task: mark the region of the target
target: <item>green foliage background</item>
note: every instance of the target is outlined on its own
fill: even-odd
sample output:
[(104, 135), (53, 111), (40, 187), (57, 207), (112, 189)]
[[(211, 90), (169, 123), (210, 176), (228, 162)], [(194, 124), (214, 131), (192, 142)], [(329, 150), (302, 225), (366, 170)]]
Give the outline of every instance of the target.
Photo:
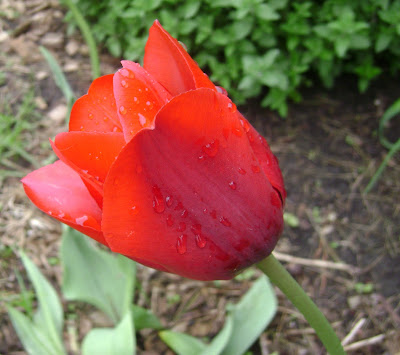
[[(78, 0), (77, 5), (91, 25), (93, 33), (98, 43), (104, 45), (114, 56), (136, 61), (142, 58), (149, 28), (155, 19), (159, 19), (162, 25), (175, 37), (184, 43), (201, 67), (210, 73), (211, 79), (227, 89), (230, 96), (238, 103), (242, 103), (248, 98), (261, 96), (263, 105), (279, 111), (282, 116), (287, 115), (287, 99), (300, 100), (299, 87), (312, 85), (312, 78), (317, 78), (328, 88), (333, 86), (337, 77), (344, 73), (354, 74), (361, 92), (365, 91), (372, 80), (385, 72), (396, 74), (400, 68), (400, 0), (322, 0), (304, 1), (270, 0), (120, 0), (112, 1)], [(74, 26), (72, 14), (68, 13), (66, 19)]]

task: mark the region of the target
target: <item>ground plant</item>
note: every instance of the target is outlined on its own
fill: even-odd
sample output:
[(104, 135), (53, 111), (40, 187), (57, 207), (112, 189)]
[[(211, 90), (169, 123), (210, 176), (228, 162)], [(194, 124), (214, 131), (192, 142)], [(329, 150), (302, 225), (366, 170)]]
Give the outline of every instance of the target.
[[(235, 0), (231, 1), (221, 0), (184, 1), (166, 0), (138, 1), (121, 0), (110, 2), (100, 2), (92, 0), (80, 0), (75, 3), (89, 22), (95, 38), (99, 46), (107, 49), (112, 55), (135, 61), (142, 57), (149, 27), (157, 17), (172, 35), (180, 39), (201, 66), (209, 71), (212, 80), (217, 82), (226, 89), (236, 102), (241, 103), (252, 97), (262, 97), (261, 104), (276, 110), (283, 116), (287, 116), (288, 100), (301, 100), (300, 88), (319, 82), (328, 88), (333, 87), (338, 77), (346, 73), (353, 76), (353, 80), (358, 82), (358, 90), (363, 93), (372, 81), (384, 74), (396, 74), (400, 68), (400, 0), (378, 0), (356, 1), (333, 0), (296, 2), (284, 0)], [(72, 31), (76, 23), (72, 11), (66, 17)]]

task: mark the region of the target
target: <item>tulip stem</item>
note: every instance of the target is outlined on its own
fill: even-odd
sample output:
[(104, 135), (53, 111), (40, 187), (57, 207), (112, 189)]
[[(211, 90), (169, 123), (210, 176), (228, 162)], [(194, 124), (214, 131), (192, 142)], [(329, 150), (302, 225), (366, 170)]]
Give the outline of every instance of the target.
[(257, 267), (268, 276), (272, 283), (276, 285), (288, 298), (293, 304), (303, 315), (312, 327), (324, 345), (329, 354), (333, 355), (346, 354), (339, 339), (329, 323), (323, 314), (301, 287), (277, 259), (272, 254), (257, 264)]

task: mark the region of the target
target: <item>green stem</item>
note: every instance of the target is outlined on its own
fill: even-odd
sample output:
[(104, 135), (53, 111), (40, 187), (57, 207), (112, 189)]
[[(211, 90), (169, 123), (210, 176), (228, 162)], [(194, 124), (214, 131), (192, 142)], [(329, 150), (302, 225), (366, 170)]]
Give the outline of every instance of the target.
[(275, 284), (288, 298), (298, 309), (316, 332), (329, 354), (333, 355), (346, 354), (339, 339), (326, 318), (311, 299), (276, 258), (272, 254), (257, 264), (257, 267), (267, 275), (273, 284)]
[(72, 0), (62, 0), (67, 6), (72, 13), (73, 16), (82, 33), (83, 36), (89, 48), (92, 70), (92, 74), (93, 80), (100, 76), (100, 70), (99, 59), (97, 51), (96, 44), (89, 26), (81, 13), (78, 8)]

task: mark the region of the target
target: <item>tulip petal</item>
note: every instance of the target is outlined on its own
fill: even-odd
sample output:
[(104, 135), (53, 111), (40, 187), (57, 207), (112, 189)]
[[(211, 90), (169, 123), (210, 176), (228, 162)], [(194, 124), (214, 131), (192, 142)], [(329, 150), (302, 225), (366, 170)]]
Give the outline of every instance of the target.
[(103, 184), (112, 164), (125, 144), (125, 141), (122, 133), (75, 132), (67, 132), (58, 134), (55, 139), (54, 144), (65, 159), (66, 159), (80, 169), (76, 172), (84, 171)]
[(160, 23), (156, 20), (150, 29), (149, 36), (145, 49), (144, 62), (144, 68), (155, 77), (157, 81), (163, 85), (173, 96), (180, 94), (186, 91), (204, 87), (216, 90), (214, 85), (177, 40), (170, 36), (168, 32), (164, 30)]
[(111, 249), (148, 265), (160, 265), (165, 270), (187, 277), (202, 280), (229, 279), (242, 269), (262, 259), (273, 250), (283, 225), (282, 205), (267, 177), (261, 169), (240, 120), (240, 115), (229, 98), (212, 90), (203, 88), (187, 92), (174, 98), (158, 112), (154, 129), (142, 130), (126, 145), (111, 168), (104, 185), (104, 202), (102, 228), (106, 239)]
[(281, 172), (277, 158), (273, 155), (269, 146), (265, 138), (260, 135), (252, 125), (241, 115), (240, 119), (241, 123), (244, 128), (248, 138), (251, 146), (262, 170), (267, 177), (271, 184), (277, 191), (283, 204), (285, 200), (287, 195), (284, 185), (283, 177)]
[(32, 202), (40, 209), (49, 215), (87, 235), (101, 243), (107, 245), (100, 227), (101, 221), (101, 210), (91, 196), (77, 173), (61, 161), (56, 161), (54, 164), (48, 165), (32, 172), (22, 179), (22, 182), (26, 193)]
[(87, 94), (78, 99), (72, 107), (69, 126), (69, 131), (102, 132), (121, 132), (122, 129), (117, 112), (113, 89), (113, 74), (97, 78), (91, 85)]
[(115, 97), (118, 110), (118, 115), (123, 129), (125, 140), (128, 141), (140, 130), (147, 127), (152, 127), (156, 113), (171, 97), (155, 80), (140, 67), (131, 62), (123, 62), (124, 68), (120, 69), (114, 76), (113, 83)]

